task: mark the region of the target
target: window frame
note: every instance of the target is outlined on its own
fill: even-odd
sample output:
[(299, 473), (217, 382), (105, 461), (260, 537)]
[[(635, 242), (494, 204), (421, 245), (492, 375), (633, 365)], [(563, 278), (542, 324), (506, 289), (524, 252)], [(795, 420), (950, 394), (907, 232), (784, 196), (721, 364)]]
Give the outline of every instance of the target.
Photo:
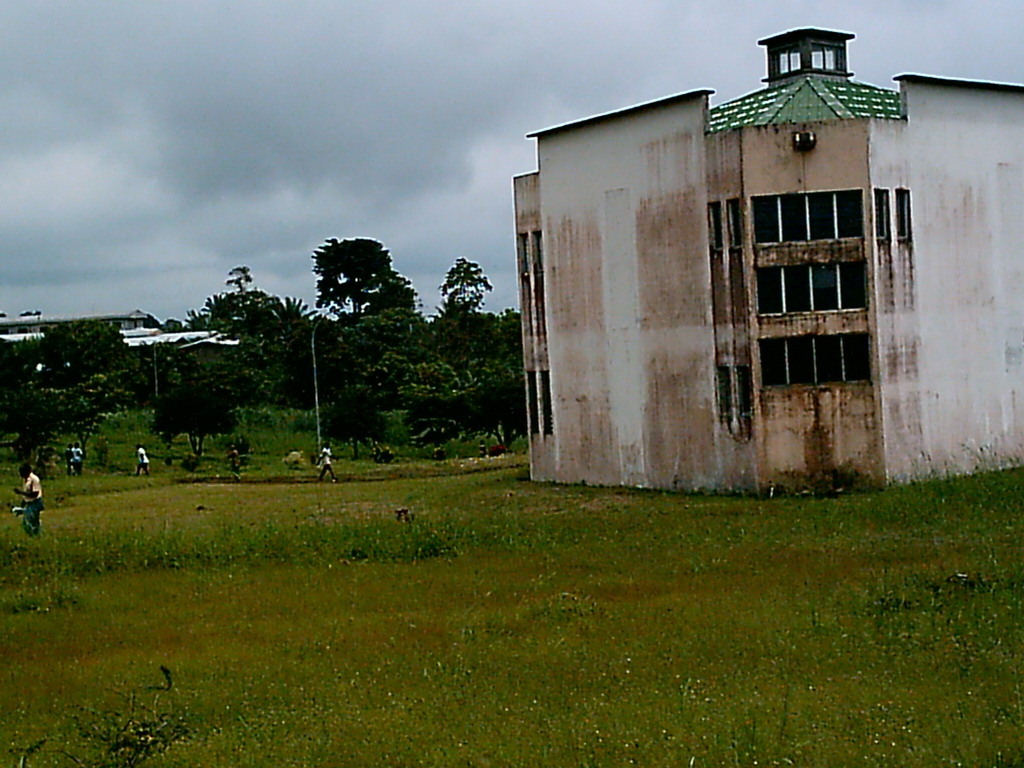
[[(751, 201), (755, 244), (764, 245), (864, 238), (864, 191), (859, 188), (842, 189), (752, 196)], [(827, 221), (831, 226), (822, 226), (827, 220), (819, 214), (823, 211), (829, 211)], [(831, 232), (829, 237), (812, 237), (813, 234), (824, 234), (823, 230)], [(854, 208), (856, 215), (856, 226), (852, 225)], [(812, 220), (812, 208), (818, 214)], [(827, 205), (822, 205), (826, 197), (830, 198)]]
[[(867, 279), (867, 261), (849, 261), (831, 262), (820, 264), (804, 264), (760, 267), (756, 269), (757, 311), (758, 316), (776, 316), (807, 313), (855, 311), (867, 309), (868, 302)], [(831, 269), (834, 279), (835, 306), (819, 307), (820, 301), (816, 301), (815, 275), (827, 269)], [(863, 296), (862, 304), (848, 306), (844, 298), (848, 299)], [(778, 284), (778, 297), (770, 295), (765, 292), (773, 287)], [(845, 284), (854, 279), (860, 285), (856, 291)], [(762, 311), (765, 304), (771, 308), (781, 306), (780, 311)], [(857, 275), (850, 274), (852, 265), (861, 265)], [(796, 309), (789, 308), (800, 298), (807, 299), (796, 304)], [(778, 280), (773, 279), (777, 271)]]
[[(764, 338), (759, 341), (762, 387), (815, 386), (871, 382), (871, 348), (870, 335), (866, 333), (848, 333), (774, 337)], [(821, 375), (826, 369), (835, 370), (838, 362), (839, 378)]]
[(897, 241), (909, 241), (913, 240), (912, 209), (911, 191), (907, 188), (896, 188), (894, 191), (895, 202), (894, 206), (895, 210), (895, 233)]
[(892, 237), (892, 226), (890, 200), (890, 190), (886, 188), (875, 188), (873, 196), (874, 201), (875, 229), (875, 236), (877, 240), (885, 242), (891, 241)]

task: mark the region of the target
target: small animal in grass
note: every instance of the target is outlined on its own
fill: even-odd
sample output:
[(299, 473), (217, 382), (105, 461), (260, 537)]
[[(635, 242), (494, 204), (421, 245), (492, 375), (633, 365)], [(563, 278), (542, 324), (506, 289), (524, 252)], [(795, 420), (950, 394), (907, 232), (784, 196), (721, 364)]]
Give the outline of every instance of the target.
[(402, 522), (412, 522), (413, 516), (407, 508), (400, 508), (395, 510), (395, 517), (397, 521)]

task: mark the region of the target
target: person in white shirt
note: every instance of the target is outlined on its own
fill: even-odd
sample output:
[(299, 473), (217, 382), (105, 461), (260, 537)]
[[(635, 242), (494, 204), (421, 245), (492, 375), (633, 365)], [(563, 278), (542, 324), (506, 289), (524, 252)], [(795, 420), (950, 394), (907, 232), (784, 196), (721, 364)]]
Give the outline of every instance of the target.
[(332, 466), (332, 459), (330, 445), (325, 445), (322, 449), (320, 454), (319, 461), (321, 465), (321, 470), (317, 481), (322, 481), (326, 474), (330, 474), (332, 482), (338, 482)]
[(148, 456), (142, 444), (137, 444), (137, 465), (136, 476), (143, 474), (148, 475), (150, 474), (149, 467), (149, 461)]

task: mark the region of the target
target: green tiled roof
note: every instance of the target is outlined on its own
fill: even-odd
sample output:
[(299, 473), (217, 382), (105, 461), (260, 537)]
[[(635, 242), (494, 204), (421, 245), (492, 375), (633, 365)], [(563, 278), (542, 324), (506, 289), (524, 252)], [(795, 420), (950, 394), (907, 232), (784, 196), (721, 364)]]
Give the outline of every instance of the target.
[(863, 83), (817, 77), (805, 77), (785, 84), (766, 88), (712, 108), (709, 112), (708, 132), (715, 132), (749, 126), (863, 118), (898, 119), (902, 117), (899, 93)]

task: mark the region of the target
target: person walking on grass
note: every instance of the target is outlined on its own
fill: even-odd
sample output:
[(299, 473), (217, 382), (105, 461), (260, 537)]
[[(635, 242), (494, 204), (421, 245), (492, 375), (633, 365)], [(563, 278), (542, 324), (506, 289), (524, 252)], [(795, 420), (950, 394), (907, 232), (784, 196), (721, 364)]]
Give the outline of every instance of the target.
[(330, 474), (332, 482), (338, 482), (332, 466), (332, 459), (331, 450), (329, 445), (325, 445), (322, 449), (319, 458), (319, 462), (321, 465), (321, 470), (319, 474), (318, 481), (324, 481), (325, 475)]
[(149, 458), (142, 444), (137, 444), (137, 465), (136, 476), (143, 474), (149, 476)]
[(82, 472), (84, 453), (79, 442), (75, 442), (71, 449), (71, 474), (79, 476), (83, 473)]
[(233, 477), (236, 482), (240, 481), (241, 458), (240, 454), (235, 445), (231, 444), (229, 447), (227, 457)]
[(40, 479), (32, 470), (31, 466), (26, 463), (19, 468), (19, 474), (23, 482), (22, 488), (14, 488), (15, 493), (21, 495), (24, 501), (23, 505), (12, 508), (11, 513), (22, 518), (22, 526), (28, 535), (33, 537), (38, 536), (41, 530), (41, 513), (43, 509), (42, 491)]

